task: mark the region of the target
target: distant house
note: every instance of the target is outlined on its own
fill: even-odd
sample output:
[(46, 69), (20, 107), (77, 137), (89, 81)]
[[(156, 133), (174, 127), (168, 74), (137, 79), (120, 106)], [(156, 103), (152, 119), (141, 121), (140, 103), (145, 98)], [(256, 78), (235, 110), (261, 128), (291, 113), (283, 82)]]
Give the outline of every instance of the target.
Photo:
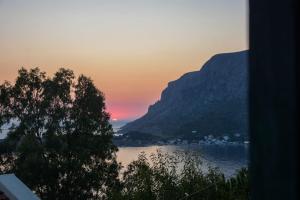
[(26, 185), (13, 174), (3, 174), (5, 175), (0, 175), (0, 200), (40, 200)]
[(229, 136), (223, 136), (223, 140), (228, 141), (229, 140)]

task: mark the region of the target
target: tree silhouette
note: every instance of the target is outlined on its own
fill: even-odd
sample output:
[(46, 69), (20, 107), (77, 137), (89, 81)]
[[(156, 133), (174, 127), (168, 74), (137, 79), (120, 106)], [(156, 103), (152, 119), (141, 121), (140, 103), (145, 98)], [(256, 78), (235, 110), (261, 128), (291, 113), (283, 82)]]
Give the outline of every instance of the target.
[(43, 199), (105, 199), (105, 195), (110, 193), (119, 186), (118, 175), (120, 167), (116, 160), (117, 147), (113, 145), (112, 140), (113, 133), (112, 127), (109, 123), (109, 115), (105, 110), (104, 94), (96, 88), (91, 79), (81, 75), (76, 81), (73, 71), (66, 69), (59, 69), (52, 78), (47, 77), (45, 72), (41, 72), (39, 68), (27, 70), (23, 68), (18, 71), (18, 76), (14, 85), (5, 81), (0, 87), (0, 126), (9, 125), (9, 130), (6, 138), (0, 142), (0, 169), (1, 173), (14, 173)]

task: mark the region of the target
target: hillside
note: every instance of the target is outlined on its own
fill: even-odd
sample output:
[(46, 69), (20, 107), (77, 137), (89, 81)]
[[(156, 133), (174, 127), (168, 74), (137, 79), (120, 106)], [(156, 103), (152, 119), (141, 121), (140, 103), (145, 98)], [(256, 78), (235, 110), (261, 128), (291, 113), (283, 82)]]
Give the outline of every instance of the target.
[(148, 112), (142, 117), (120, 128), (122, 133), (138, 132), (142, 134), (144, 133), (162, 137), (172, 137), (186, 135), (193, 133), (203, 136), (211, 134), (217, 136), (238, 134), (243, 135), (247, 135), (248, 119), (247, 101), (248, 87), (248, 78), (247, 61), (248, 51), (242, 51), (240, 52), (217, 54), (207, 61), (199, 71), (186, 73), (177, 80), (169, 82), (168, 86), (162, 93), (159, 101), (149, 107)]

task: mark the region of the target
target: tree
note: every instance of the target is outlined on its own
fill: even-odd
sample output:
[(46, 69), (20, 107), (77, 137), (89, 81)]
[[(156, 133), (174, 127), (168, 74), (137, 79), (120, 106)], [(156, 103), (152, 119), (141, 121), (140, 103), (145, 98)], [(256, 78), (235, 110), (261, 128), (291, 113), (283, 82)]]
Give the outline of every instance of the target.
[(104, 94), (96, 88), (91, 79), (82, 75), (75, 81), (74, 73), (67, 69), (59, 69), (52, 78), (47, 77), (45, 72), (41, 72), (39, 68), (27, 70), (23, 68), (18, 71), (18, 76), (14, 85), (5, 81), (0, 87), (0, 127), (6, 124), (9, 128), (7, 136), (0, 144), (0, 166), (1, 173), (14, 173), (43, 199), (105, 199), (107, 195), (118, 189), (119, 185), (118, 174), (120, 167), (116, 160), (116, 154), (117, 148), (112, 142), (113, 131), (109, 121), (110, 116), (105, 110)]

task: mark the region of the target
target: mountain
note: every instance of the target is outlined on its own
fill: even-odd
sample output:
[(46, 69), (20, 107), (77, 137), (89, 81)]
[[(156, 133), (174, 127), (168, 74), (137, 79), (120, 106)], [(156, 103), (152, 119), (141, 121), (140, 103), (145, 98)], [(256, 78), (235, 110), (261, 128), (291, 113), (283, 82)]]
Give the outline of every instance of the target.
[(122, 127), (121, 132), (127, 134), (131, 132), (162, 137), (166, 138), (190, 135), (192, 132), (202, 136), (209, 135), (219, 136), (228, 135), (247, 135), (248, 123), (248, 112), (247, 108), (248, 94), (248, 51), (217, 54), (207, 61), (199, 71), (186, 73), (177, 80), (169, 82), (167, 87), (162, 93), (159, 101), (149, 107), (148, 112), (142, 117)]

